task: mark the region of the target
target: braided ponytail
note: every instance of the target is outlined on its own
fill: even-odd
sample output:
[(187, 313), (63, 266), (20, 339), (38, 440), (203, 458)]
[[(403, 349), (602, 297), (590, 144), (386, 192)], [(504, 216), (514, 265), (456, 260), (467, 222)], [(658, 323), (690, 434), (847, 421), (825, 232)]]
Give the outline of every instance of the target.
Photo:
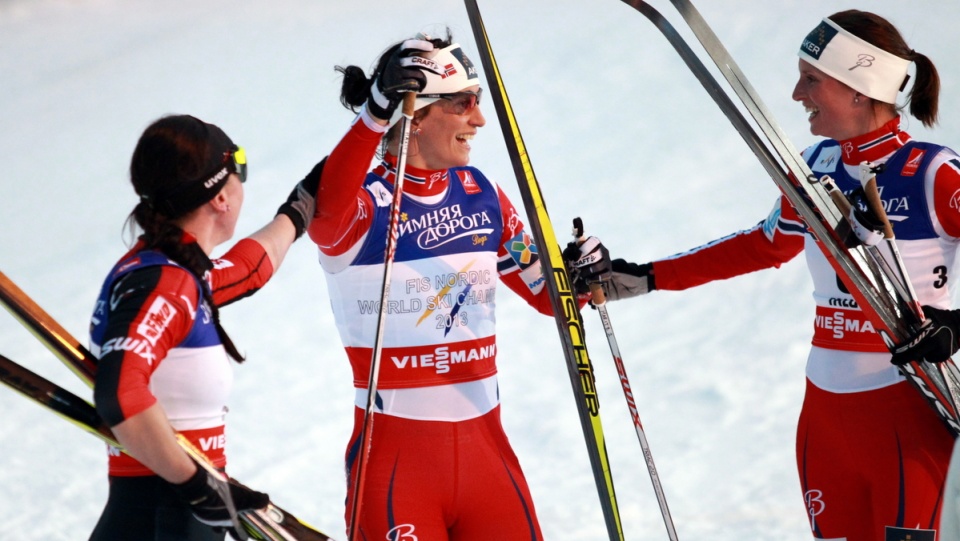
[(201, 286), (202, 297), (211, 311), (211, 316), (220, 339), (227, 353), (239, 363), (244, 359), (220, 323), (218, 308), (214, 301), (206, 275), (214, 266), (195, 239), (189, 238), (172, 217), (165, 214), (158, 203), (159, 195), (172, 193), (182, 186), (195, 181), (209, 163), (211, 155), (217, 156), (233, 144), (220, 128), (186, 115), (162, 117), (146, 129), (137, 144), (130, 166), (131, 182), (141, 199), (127, 219), (132, 230), (134, 223), (143, 230), (140, 237), (145, 249), (159, 251), (195, 276)]

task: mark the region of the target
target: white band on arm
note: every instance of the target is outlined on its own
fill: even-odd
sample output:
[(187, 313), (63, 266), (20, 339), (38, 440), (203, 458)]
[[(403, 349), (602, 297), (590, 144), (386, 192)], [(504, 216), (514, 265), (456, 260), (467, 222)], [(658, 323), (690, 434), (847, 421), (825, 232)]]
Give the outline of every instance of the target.
[(372, 131), (376, 133), (385, 133), (389, 130), (390, 125), (385, 126), (378, 123), (371, 113), (367, 109), (366, 101), (362, 106), (360, 111), (353, 121), (353, 125), (360, 120), (364, 125)]

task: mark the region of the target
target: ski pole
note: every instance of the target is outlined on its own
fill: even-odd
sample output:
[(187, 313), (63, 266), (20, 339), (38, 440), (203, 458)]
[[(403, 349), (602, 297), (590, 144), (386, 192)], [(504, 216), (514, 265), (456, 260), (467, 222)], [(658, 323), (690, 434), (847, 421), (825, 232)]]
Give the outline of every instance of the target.
[(865, 198), (868, 206), (880, 219), (883, 226), (884, 243), (889, 253), (887, 258), (892, 261), (896, 276), (904, 290), (903, 295), (910, 302), (920, 321), (924, 319), (923, 312), (915, 290), (907, 272), (905, 264), (897, 246), (892, 225), (884, 208), (877, 185), (876, 175), (882, 170), (883, 166), (868, 162), (862, 162), (859, 166), (859, 174), (861, 186), (864, 190)]
[[(600, 283), (590, 284), (593, 305), (599, 314), (623, 391), (624, 395), (644, 457), (654, 490), (657, 498), (670, 541), (677, 541), (678, 539), (666, 498), (640, 418), (638, 410), (612, 325), (606, 306), (605, 294)], [(574, 225), (573, 234), (578, 245), (585, 241), (582, 221), (579, 217), (574, 219)]]
[(399, 212), (408, 151), (410, 132), (416, 97), (416, 92), (406, 92), (402, 104), (401, 139), (398, 151), (398, 159), (385, 252), (383, 281), (378, 319), (367, 388), (367, 398), (360, 438), (361, 445), (356, 464), (356, 476), (353, 487), (353, 501), (349, 526), (349, 541), (359, 540), (357, 526), (362, 508), (362, 499), (365, 483), (367, 460), (372, 443), (373, 421), (379, 373), (382, 357), (384, 328), (390, 291), (390, 282), (397, 241), (399, 224)]
[[(861, 162), (860, 167), (860, 181), (865, 193), (867, 204), (880, 219), (884, 227), (884, 243), (887, 253), (878, 252), (878, 256), (885, 263), (892, 259), (893, 270), (888, 271), (895, 276), (903, 290), (902, 295), (906, 298), (919, 321), (924, 321), (924, 315), (921, 303), (910, 278), (905, 264), (899, 251), (894, 234), (893, 228), (882, 202), (877, 184), (876, 175), (882, 171), (883, 165), (878, 165), (868, 162)], [(943, 380), (947, 392), (953, 404), (960, 404), (960, 371), (952, 361), (934, 364), (934, 368)]]

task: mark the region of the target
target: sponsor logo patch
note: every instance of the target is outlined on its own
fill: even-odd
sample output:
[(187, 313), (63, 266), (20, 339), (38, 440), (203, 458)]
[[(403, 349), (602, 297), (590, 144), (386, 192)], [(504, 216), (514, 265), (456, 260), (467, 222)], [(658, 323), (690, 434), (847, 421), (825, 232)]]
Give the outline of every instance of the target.
[(119, 337), (108, 340), (102, 345), (100, 353), (102, 357), (114, 351), (128, 351), (133, 353), (144, 359), (151, 366), (155, 358), (151, 346), (146, 342), (138, 338), (123, 337)]
[(408, 355), (396, 356), (391, 356), (391, 360), (398, 370), (411, 369), (428, 369), (433, 371), (437, 374), (445, 374), (450, 372), (452, 365), (469, 363), (496, 358), (496, 343), (474, 345), (473, 347), (463, 347), (453, 348), (446, 346), (436, 347), (431, 351), (427, 350)]
[(510, 256), (517, 264), (522, 269), (527, 268), (537, 260), (537, 249), (532, 238), (524, 232), (521, 232), (508, 241), (505, 246)]
[(829, 42), (839, 33), (836, 29), (822, 21), (814, 30), (810, 32), (804, 40), (801, 46), (801, 51), (818, 60)]
[(379, 207), (388, 207), (392, 204), (393, 196), (392, 192), (388, 189), (382, 183), (378, 181), (367, 187), (367, 189), (372, 195), (376, 205)]
[(235, 266), (233, 262), (229, 260), (225, 259), (216, 259), (212, 261), (215, 269), (222, 269), (231, 268)]
[(860, 67), (871, 67), (876, 59), (873, 55), (863, 53), (859, 54), (855, 65), (848, 69), (850, 71)]
[(415, 233), (417, 245), (423, 249), (434, 249), (445, 244), (464, 238), (475, 239), (493, 233), (492, 222), (486, 211), (463, 215), (461, 204), (455, 204), (431, 211), (418, 216), (403, 215), (398, 231), (400, 238)]
[(151, 345), (155, 346), (158, 339), (166, 329), (173, 318), (179, 311), (163, 297), (157, 297), (140, 323), (137, 328), (137, 333), (149, 341)]
[(886, 526), (884, 541), (936, 541), (936, 530), (914, 529)]
[(767, 239), (772, 242), (774, 237), (778, 222), (782, 212), (780, 204), (780, 199), (778, 199), (774, 207), (762, 224), (762, 229)]
[(839, 161), (841, 149), (837, 146), (821, 149), (814, 163), (813, 169), (820, 171), (833, 171), (833, 164)]
[(414, 534), (415, 530), (415, 526), (411, 524), (403, 524), (394, 527), (386, 533), (386, 539), (398, 541), (419, 541), (419, 537)]
[(474, 65), (464, 53), (461, 48), (456, 48), (451, 51), (451, 53), (467, 71), (467, 79), (473, 79), (478, 78), (478, 73)]
[(960, 190), (953, 192), (950, 198), (949, 208), (956, 210), (960, 210)]
[(817, 516), (823, 512), (826, 506), (825, 502), (823, 500), (823, 492), (817, 489), (806, 490), (804, 495), (804, 499), (807, 507), (807, 511), (810, 518), (810, 523), (813, 530), (815, 531), (817, 527)]
[(917, 173), (926, 151), (920, 149), (914, 148), (911, 152), (901, 171), (901, 176), (909, 177), (913, 176)]
[(480, 187), (476, 182), (470, 171), (461, 170), (455, 172), (459, 178), (464, 189), (465, 193), (472, 195), (479, 193), (482, 191)]

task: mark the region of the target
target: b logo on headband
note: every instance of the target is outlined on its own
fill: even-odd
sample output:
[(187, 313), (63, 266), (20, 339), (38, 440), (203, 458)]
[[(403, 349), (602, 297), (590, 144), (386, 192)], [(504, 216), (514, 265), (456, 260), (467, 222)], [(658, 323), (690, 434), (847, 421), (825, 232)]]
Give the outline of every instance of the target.
[(862, 53), (857, 58), (856, 64), (849, 68), (848, 70), (851, 71), (859, 67), (870, 67), (876, 59), (873, 55)]

